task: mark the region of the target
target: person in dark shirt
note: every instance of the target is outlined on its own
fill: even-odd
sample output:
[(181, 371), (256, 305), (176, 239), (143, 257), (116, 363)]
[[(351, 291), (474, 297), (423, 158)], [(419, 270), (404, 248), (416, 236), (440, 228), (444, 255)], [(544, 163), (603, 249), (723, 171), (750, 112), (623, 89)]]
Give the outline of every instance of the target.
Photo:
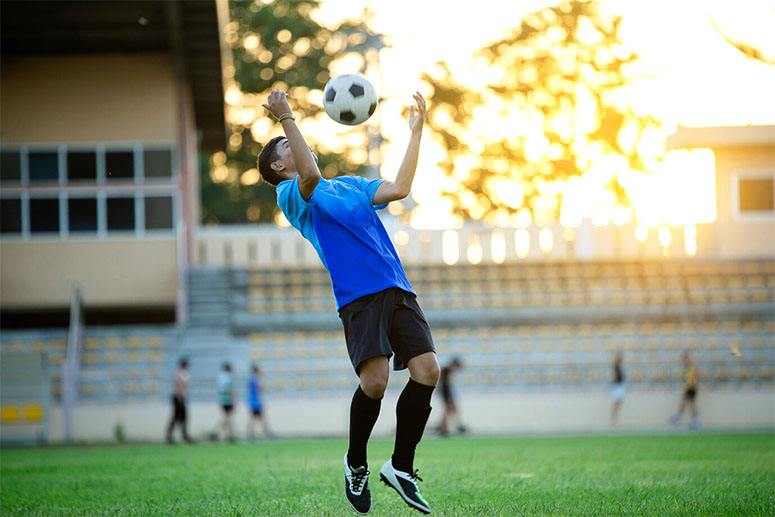
[(626, 393), (625, 376), (623, 366), (623, 355), (621, 351), (618, 351), (615, 356), (612, 367), (612, 387), (611, 394), (613, 401), (611, 416), (611, 420), (612, 426), (618, 426), (619, 420), (619, 415)]
[(462, 362), (459, 358), (455, 357), (445, 366), (441, 370), (439, 383), (440, 387), (440, 393), (444, 402), (444, 412), (439, 427), (439, 434), (446, 437), (450, 433), (448, 429), (453, 419), (457, 420), (457, 426), (458, 432), (462, 433), (466, 432), (466, 428), (460, 421), (452, 385), (453, 378), (453, 374), (459, 370), (462, 366)]

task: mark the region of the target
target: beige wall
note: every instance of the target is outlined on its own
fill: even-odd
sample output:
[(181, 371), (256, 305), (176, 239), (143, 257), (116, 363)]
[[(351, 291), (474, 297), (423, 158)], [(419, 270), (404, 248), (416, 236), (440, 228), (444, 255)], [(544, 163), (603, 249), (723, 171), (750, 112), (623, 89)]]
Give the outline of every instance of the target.
[[(611, 432), (610, 421), (611, 400), (607, 391), (585, 389), (576, 391), (536, 393), (461, 393), (459, 406), (462, 419), (474, 434), (497, 434), (563, 432)], [(121, 422), (128, 440), (162, 440), (164, 427), (170, 415), (168, 403), (127, 403), (107, 405), (81, 404), (74, 410), (73, 431), (76, 440), (114, 440), (114, 427)], [(349, 406), (347, 396), (273, 398), (270, 393), (265, 410), (273, 430), (281, 436), (346, 436)], [(775, 395), (771, 387), (755, 390), (747, 389), (701, 391), (697, 402), (703, 429), (774, 430), (775, 426), (775, 406), (772, 402)], [(625, 399), (620, 415), (621, 432), (675, 432), (667, 421), (677, 408), (681, 393), (677, 391), (645, 391), (633, 390)], [(192, 403), (189, 407), (189, 429), (194, 438), (201, 438), (213, 430), (220, 417), (220, 410), (214, 401)], [(63, 440), (63, 414), (60, 406), (54, 405), (50, 417), (50, 440), (55, 443)], [(390, 411), (385, 410), (375, 427), (373, 437), (391, 437), (395, 428), (395, 417)], [(238, 403), (235, 414), (235, 429), (239, 437), (244, 436), (246, 421), (245, 406)], [(440, 417), (440, 403), (433, 401), (434, 408), (427, 428), (436, 426)], [(394, 396), (386, 395), (382, 408), (393, 408), (396, 401)], [(684, 421), (683, 431), (688, 423), (688, 417)]]
[(716, 165), (717, 211), (716, 233), (715, 237), (717, 254), (721, 257), (731, 258), (740, 257), (775, 257), (775, 217), (764, 220), (742, 220), (735, 217), (733, 211), (736, 202), (732, 186), (734, 174), (742, 172), (775, 172), (775, 147), (756, 147), (754, 148), (723, 148), (714, 150)]
[(4, 241), (0, 247), (0, 305), (5, 308), (68, 306), (72, 283), (80, 284), (85, 305), (175, 305), (177, 291), (176, 242), (172, 237), (163, 239), (91, 240)]
[(115, 55), (109, 56), (34, 57), (3, 58), (0, 85), (0, 136), (6, 142), (22, 144), (44, 142), (107, 142), (120, 141), (177, 142), (175, 84), (171, 59), (166, 55), (150, 55), (136, 56)]

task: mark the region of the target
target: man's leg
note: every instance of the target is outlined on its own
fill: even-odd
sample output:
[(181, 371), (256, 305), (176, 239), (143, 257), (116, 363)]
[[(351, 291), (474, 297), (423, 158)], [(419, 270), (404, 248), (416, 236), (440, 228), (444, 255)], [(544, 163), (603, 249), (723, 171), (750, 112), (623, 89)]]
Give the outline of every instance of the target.
[(440, 371), (434, 352), (425, 352), (408, 361), (407, 365), (410, 371), (411, 377), (399, 398), (396, 409), (397, 419), (396, 441), (392, 458), (385, 463), (380, 470), (380, 480), (395, 490), (409, 506), (427, 514), (431, 512), (429, 504), (422, 496), (417, 486), (417, 481), (421, 480), (414, 471), (413, 464), (416, 446), (420, 442), (431, 411), (430, 402)]
[(359, 370), (359, 385), (353, 396), (350, 411), (350, 427), (348, 457), (348, 464), (354, 467), (367, 466), (367, 445), (369, 438), (380, 412), (382, 398), (387, 384), (389, 373), (389, 362), (387, 357), (379, 356), (368, 359), (361, 364)]
[(396, 409), (397, 421), (396, 441), (392, 458), (393, 466), (397, 469), (404, 472), (413, 472), (413, 463), (416, 447), (422, 438), (431, 410), (430, 402), (433, 391), (438, 380), (440, 371), (435, 353), (428, 352), (410, 359), (407, 365), (410, 371), (410, 379), (399, 397)]
[(362, 514), (369, 512), (371, 505), (370, 491), (368, 487), (367, 446), (370, 435), (378, 417), (382, 399), (387, 383), (389, 372), (388, 358), (384, 356), (377, 356), (362, 362), (358, 367), (359, 385), (353, 396), (350, 411), (350, 423), (349, 448), (344, 458), (345, 495), (355, 510)]
[(184, 399), (180, 400), (181, 408), (181, 413), (180, 424), (182, 431), (183, 439), (188, 443), (193, 443), (193, 439), (190, 436), (188, 432), (187, 421), (187, 410), (186, 403)]
[(173, 403), (172, 414), (166, 430), (166, 439), (169, 444), (174, 442), (173, 432), (174, 434), (174, 427), (176, 423), (178, 416), (177, 400), (173, 397), (172, 401)]

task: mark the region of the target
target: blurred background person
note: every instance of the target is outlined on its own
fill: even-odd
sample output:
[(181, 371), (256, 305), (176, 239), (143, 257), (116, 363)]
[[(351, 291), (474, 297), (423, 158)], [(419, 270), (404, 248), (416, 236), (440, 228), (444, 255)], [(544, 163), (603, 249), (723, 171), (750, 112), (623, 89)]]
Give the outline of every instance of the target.
[(462, 368), (462, 362), (459, 357), (454, 357), (448, 364), (441, 369), (439, 384), (441, 396), (444, 402), (444, 412), (438, 430), (440, 435), (444, 436), (448, 436), (449, 432), (449, 428), (452, 424), (454, 419), (457, 424), (457, 429), (460, 434), (465, 433), (467, 429), (460, 420), (452, 383), (453, 379), (453, 374)]
[(683, 375), (685, 383), (685, 390), (677, 413), (671, 418), (671, 422), (677, 426), (681, 423), (685, 409), (689, 407), (691, 411), (692, 419), (690, 425), (690, 429), (697, 429), (699, 426), (698, 412), (696, 402), (698, 383), (698, 376), (696, 368), (690, 356), (688, 351), (684, 351), (682, 359), (683, 363)]
[(188, 371), (188, 360), (182, 357), (179, 361), (178, 368), (173, 381), (172, 410), (172, 416), (167, 428), (166, 437), (167, 443), (174, 444), (174, 428), (177, 423), (180, 426), (183, 440), (188, 443), (194, 443), (188, 434), (187, 427), (187, 409), (186, 405), (188, 390), (190, 383), (190, 375)]
[(615, 355), (612, 367), (612, 385), (611, 394), (613, 402), (611, 413), (611, 424), (615, 427), (619, 425), (619, 415), (626, 393), (625, 375), (623, 368), (623, 353), (619, 350)]
[(257, 365), (253, 365), (251, 369), (251, 375), (248, 381), (247, 389), (248, 395), (248, 404), (250, 412), (247, 427), (247, 437), (251, 440), (255, 439), (255, 425), (257, 421), (260, 422), (265, 437), (269, 438), (273, 437), (269, 427), (267, 419), (263, 412), (263, 405), (261, 396), (262, 386), (260, 376), (260, 370)]
[(223, 418), (221, 423), (221, 427), (225, 439), (233, 443), (234, 439), (232, 420), (231, 418), (234, 408), (234, 387), (232, 373), (232, 366), (228, 363), (223, 363), (222, 369), (217, 378), (218, 388), (218, 394), (219, 400), (223, 413)]

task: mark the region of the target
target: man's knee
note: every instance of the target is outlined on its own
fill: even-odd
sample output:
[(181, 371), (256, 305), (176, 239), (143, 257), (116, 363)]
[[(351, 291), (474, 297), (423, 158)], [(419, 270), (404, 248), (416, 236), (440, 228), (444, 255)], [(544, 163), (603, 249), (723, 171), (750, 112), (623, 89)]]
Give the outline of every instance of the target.
[(360, 383), (361, 389), (369, 398), (376, 399), (382, 398), (386, 389), (388, 380), (387, 376), (376, 373), (363, 373), (360, 378)]
[(430, 386), (434, 386), (437, 384), (440, 374), (440, 369), (435, 354), (429, 352), (429, 354), (415, 358), (410, 366), (411, 376), (416, 382)]

